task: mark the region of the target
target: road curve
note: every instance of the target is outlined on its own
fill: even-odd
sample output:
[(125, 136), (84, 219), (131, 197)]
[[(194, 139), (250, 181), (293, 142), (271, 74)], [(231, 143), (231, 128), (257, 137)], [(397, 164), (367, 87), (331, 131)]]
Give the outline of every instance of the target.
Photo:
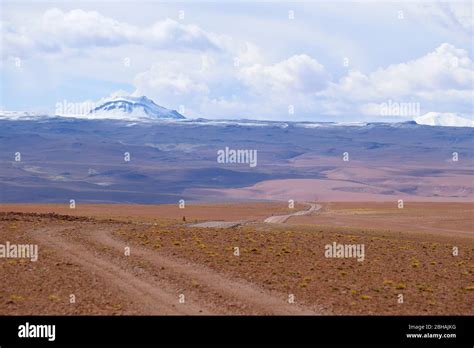
[(290, 218), (294, 216), (298, 216), (307, 215), (317, 211), (321, 209), (323, 207), (320, 204), (308, 203), (310, 206), (310, 208), (306, 210), (298, 211), (294, 213), (290, 214), (273, 216), (269, 217), (264, 220), (265, 223), (284, 223)]

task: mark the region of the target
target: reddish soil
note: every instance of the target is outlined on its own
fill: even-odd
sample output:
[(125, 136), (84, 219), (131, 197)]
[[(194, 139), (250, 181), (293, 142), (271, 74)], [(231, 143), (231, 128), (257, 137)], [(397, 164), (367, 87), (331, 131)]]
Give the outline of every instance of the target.
[(248, 220), (262, 220), (268, 216), (274, 214), (285, 214), (294, 212), (296, 210), (305, 209), (306, 205), (295, 203), (294, 209), (288, 209), (288, 204), (284, 202), (273, 203), (234, 203), (214, 205), (185, 203), (185, 209), (180, 209), (178, 204), (174, 205), (141, 205), (105, 204), (77, 204), (75, 209), (71, 209), (68, 204), (0, 204), (0, 212), (47, 213), (53, 213), (63, 215), (93, 217), (129, 221), (151, 221), (155, 219), (169, 219), (173, 220), (185, 218), (187, 222), (194, 222), (212, 220), (234, 221), (243, 219)]
[[(374, 202), (384, 202), (391, 201), (396, 202), (400, 199), (413, 202), (459, 202), (466, 203), (474, 201), (474, 196), (471, 192), (472, 182), (472, 176), (467, 175), (439, 178), (408, 179), (404, 178), (393, 179), (393, 175), (378, 185), (372, 183), (383, 179), (376, 177), (361, 177), (362, 182), (357, 182), (357, 175), (349, 171), (337, 171), (330, 173), (326, 172), (328, 179), (282, 179), (261, 181), (251, 186), (239, 188), (225, 188), (221, 189), (197, 188), (190, 189), (185, 192), (200, 197), (205, 197), (210, 200), (220, 198), (228, 201), (237, 200), (243, 201), (256, 199), (274, 201), (272, 200), (283, 201), (289, 199), (300, 201), (339, 201), (363, 203), (367, 201)], [(399, 190), (404, 188), (408, 190), (413, 186), (417, 186), (416, 192), (410, 194)], [(359, 168), (357, 173), (364, 172), (364, 168)], [(401, 186), (399, 180), (404, 181)]]
[(404, 202), (403, 208), (398, 208), (398, 202), (382, 203), (361, 202), (331, 203), (323, 203), (321, 211), (317, 214), (298, 216), (292, 217), (288, 222), (294, 224), (305, 224), (325, 226), (334, 226), (350, 228), (363, 228), (381, 231), (414, 231), (424, 233), (444, 234), (449, 236), (458, 235), (466, 235), (474, 237), (474, 203), (434, 203)]
[[(182, 221), (182, 211), (173, 206), (142, 206), (106, 205), (82, 206), (74, 211), (60, 206), (2, 205), (0, 210), (0, 243), (38, 243), (40, 256), (37, 262), (24, 259), (0, 259), (0, 315), (42, 314), (160, 314), (198, 315), (215, 314), (337, 314), (450, 314), (473, 315), (474, 291), (474, 236), (472, 232), (472, 204), (420, 203), (405, 206), (404, 210), (394, 209), (389, 203), (322, 203), (322, 209), (309, 215), (291, 217), (283, 224), (262, 223), (266, 216), (290, 213), (284, 203), (254, 203), (213, 206), (185, 207), (187, 222)], [(365, 245), (365, 260), (360, 262), (353, 258), (325, 258), (325, 246), (334, 242)], [(247, 220), (245, 224), (227, 229), (190, 227), (188, 221)], [(69, 303), (70, 294), (75, 294), (76, 304)], [(459, 250), (459, 255), (453, 257), (453, 246)], [(130, 257), (124, 254), (125, 247), (130, 247)], [(403, 295), (403, 303), (398, 303), (399, 294)], [(291, 296), (295, 297), (295, 303), (288, 303)], [(235, 247), (239, 248), (239, 256), (235, 255)]]

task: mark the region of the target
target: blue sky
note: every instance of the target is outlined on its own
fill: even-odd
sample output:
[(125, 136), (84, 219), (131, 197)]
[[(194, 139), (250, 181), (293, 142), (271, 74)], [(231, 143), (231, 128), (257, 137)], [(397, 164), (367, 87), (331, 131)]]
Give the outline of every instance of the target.
[(432, 2), (419, 1), (389, 2), (313, 1), (301, 2), (193, 2), (171, 3), (153, 1), (97, 2), (64, 1), (60, 2), (2, 1), (1, 23), (2, 59), (0, 70), (2, 83), (0, 104), (2, 109), (38, 112), (53, 112), (57, 102), (95, 102), (117, 95), (146, 95), (162, 106), (183, 110), (188, 117), (326, 121), (393, 121), (409, 119), (417, 116), (396, 111), (382, 112), (382, 108), (388, 104), (417, 103), (421, 114), (430, 112), (449, 113), (472, 117), (473, 84), (474, 78), (472, 1)]

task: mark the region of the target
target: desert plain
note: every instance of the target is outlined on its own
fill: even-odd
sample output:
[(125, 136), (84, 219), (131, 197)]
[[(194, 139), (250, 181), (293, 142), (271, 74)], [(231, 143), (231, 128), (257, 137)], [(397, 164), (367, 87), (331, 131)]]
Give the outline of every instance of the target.
[[(63, 204), (0, 204), (0, 241), (13, 243), (38, 245), (38, 260), (11, 258), (0, 259), (0, 315), (359, 315), (472, 315), (474, 299), (474, 219), (472, 203), (408, 202), (400, 209), (396, 202), (296, 202), (292, 209), (283, 201), (218, 204), (187, 204), (183, 210), (177, 205), (84, 204), (73, 209)], [(326, 257), (325, 247), (333, 244), (364, 245), (365, 259)], [(264, 222), (268, 217), (286, 217), (269, 219), (277, 223)]]

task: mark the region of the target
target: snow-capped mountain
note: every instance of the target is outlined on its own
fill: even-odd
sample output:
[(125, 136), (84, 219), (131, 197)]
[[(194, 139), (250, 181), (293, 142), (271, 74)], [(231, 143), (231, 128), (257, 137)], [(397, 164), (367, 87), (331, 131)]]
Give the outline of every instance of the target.
[(161, 119), (185, 119), (185, 117), (176, 111), (162, 107), (156, 104), (150, 99), (144, 96), (138, 97), (132, 97), (129, 96), (125, 97), (116, 97), (106, 101), (100, 105), (92, 109), (86, 117), (89, 118), (125, 119), (148, 119), (152, 120)]
[(429, 112), (419, 117), (415, 118), (415, 123), (422, 125), (438, 126), (459, 127), (474, 127), (474, 120), (470, 119), (459, 116), (454, 113), (443, 113)]
[[(380, 122), (300, 122), (240, 119), (235, 120), (223, 119), (212, 120), (201, 118), (186, 118), (178, 112), (158, 105), (145, 96), (138, 97), (126, 96), (117, 96), (104, 99), (96, 103), (82, 103), (79, 112), (71, 113), (68, 105), (59, 105), (68, 112), (57, 111), (50, 114), (0, 110), (0, 120), (27, 120), (61, 118), (74, 118), (78, 119), (130, 121), (134, 122), (171, 121), (177, 120), (184, 124), (204, 124), (218, 126), (272, 127), (286, 128), (290, 125), (303, 128), (322, 128), (348, 126), (369, 128), (375, 125), (387, 125), (393, 127), (412, 127), (418, 125), (423, 125), (447, 127), (474, 127), (474, 121), (472, 117), (461, 116), (455, 113), (447, 113), (429, 112), (416, 118), (412, 121), (388, 123)], [(73, 104), (71, 110), (75, 109)]]
[(0, 110), (0, 119), (19, 120), (33, 119), (38, 118), (45, 115), (39, 114), (37, 114), (28, 112), (16, 111)]

